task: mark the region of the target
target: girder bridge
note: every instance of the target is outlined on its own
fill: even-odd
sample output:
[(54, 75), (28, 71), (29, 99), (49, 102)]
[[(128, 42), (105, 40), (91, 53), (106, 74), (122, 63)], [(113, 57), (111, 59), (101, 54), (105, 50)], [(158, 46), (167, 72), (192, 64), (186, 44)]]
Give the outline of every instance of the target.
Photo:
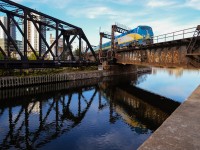
[[(122, 33), (127, 31), (125, 29), (121, 32), (115, 29), (119, 28), (116, 26), (112, 26), (112, 35), (107, 35), (103, 33), (100, 33), (100, 50), (99, 52), (100, 56), (100, 60), (105, 61), (111, 61), (109, 60), (115, 61), (119, 64), (126, 64), (141, 65), (150, 66), (173, 67), (184, 67), (189, 68), (193, 67), (196, 68), (200, 68), (200, 24), (196, 27), (190, 28), (161, 35), (152, 37), (153, 44), (142, 45), (119, 48), (115, 47), (114, 42), (112, 42), (114, 38), (114, 31)], [(111, 49), (102, 51), (101, 42), (102, 44), (102, 38), (106, 38), (111, 39)]]

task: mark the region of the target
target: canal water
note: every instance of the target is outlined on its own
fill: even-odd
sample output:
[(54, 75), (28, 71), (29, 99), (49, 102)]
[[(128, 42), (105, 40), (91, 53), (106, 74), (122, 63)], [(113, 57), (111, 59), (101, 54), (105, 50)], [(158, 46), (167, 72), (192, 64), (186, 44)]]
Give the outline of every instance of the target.
[[(198, 84), (194, 78), (199, 77), (199, 71), (185, 71), (177, 72), (154, 68), (151, 73), (145, 74), (109, 77), (98, 79), (94, 79), (75, 81), (63, 83), (56, 83), (52, 84), (18, 88), (14, 89), (0, 89), (0, 149), (50, 149), (90, 150), (98, 149), (101, 150), (132, 150), (136, 149), (152, 134), (181, 103), (190, 94), (189, 92), (195, 89)], [(183, 92), (172, 94), (173, 90), (166, 90), (163, 88), (172, 89), (170, 83), (182, 88)], [(194, 83), (185, 82), (185, 84), (190, 84), (183, 87), (180, 80), (187, 79)], [(178, 81), (176, 85), (172, 80)], [(166, 84), (163, 80), (167, 80)]]
[(152, 68), (152, 73), (147, 75), (145, 75), (145, 81), (138, 84), (136, 85), (141, 88), (158, 94), (175, 100), (181, 103), (185, 101), (190, 95), (200, 84), (200, 70), (189, 69), (177, 68), (172, 69), (166, 68)]

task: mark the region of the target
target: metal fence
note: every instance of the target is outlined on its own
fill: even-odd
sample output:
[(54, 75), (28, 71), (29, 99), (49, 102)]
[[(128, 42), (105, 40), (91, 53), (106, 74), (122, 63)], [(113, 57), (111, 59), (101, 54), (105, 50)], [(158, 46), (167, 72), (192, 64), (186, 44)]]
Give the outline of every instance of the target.
[(152, 37), (152, 38), (154, 42), (155, 43), (159, 43), (164, 42), (177, 40), (187, 38), (193, 37), (194, 33), (196, 29), (196, 27), (191, 27), (193, 28), (189, 28), (173, 32), (160, 35)]

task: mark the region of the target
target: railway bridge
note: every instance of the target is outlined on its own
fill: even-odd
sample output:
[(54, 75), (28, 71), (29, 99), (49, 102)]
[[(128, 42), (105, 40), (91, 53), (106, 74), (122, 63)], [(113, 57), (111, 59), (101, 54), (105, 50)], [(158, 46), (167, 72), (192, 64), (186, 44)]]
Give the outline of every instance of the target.
[[(62, 67), (67, 66), (71, 67), (83, 65), (96, 65), (97, 59), (94, 52), (92, 47), (85, 34), (81, 28), (53, 17), (45, 14), (36, 10), (29, 8), (9, 0), (0, 0), (0, 15), (4, 18), (0, 20), (0, 29), (4, 37), (0, 42), (0, 68), (7, 68), (11, 69), (24, 68), (41, 68), (56, 67), (60, 66)], [(90, 53), (94, 56), (95, 62), (89, 62), (83, 61), (85, 56), (87, 52), (92, 52)], [(78, 55), (76, 59), (72, 51), (73, 44), (75, 41), (78, 45)], [(84, 43), (85, 48), (83, 54), (81, 51)]]
[[(100, 48), (99, 55), (99, 58), (104, 61), (105, 60), (114, 59), (119, 64), (125, 64), (142, 65), (149, 66), (172, 67), (177, 67), (192, 68), (192, 67), (196, 68), (200, 68), (200, 24), (196, 27), (190, 28), (161, 35), (152, 37), (153, 43), (154, 44), (141, 45), (133, 47), (126, 47), (119, 49), (111, 45), (111, 49), (106, 51), (102, 51)], [(112, 40), (113, 30), (112, 31), (112, 35), (108, 35), (103, 33), (100, 33), (100, 47), (101, 49), (102, 38), (108, 38)], [(113, 43), (112, 41), (111, 44)]]
[[(6, 18), (4, 22), (0, 20), (0, 29), (5, 37), (4, 39), (0, 39), (0, 69), (10, 69), (33, 68), (67, 67), (98, 65), (102, 61), (116, 60), (117, 64), (126, 64), (159, 66), (174, 67), (180, 66), (183, 67), (193, 67), (200, 68), (200, 24), (196, 27), (152, 37), (153, 44), (142, 45), (134, 47), (119, 49), (115, 47), (115, 32), (124, 33), (129, 30), (117, 25), (112, 25), (111, 34), (100, 33), (100, 52), (95, 52), (87, 37), (81, 28), (53, 17), (14, 2), (6, 0), (0, 0), (0, 14)], [(111, 39), (111, 48), (107, 51), (102, 51), (102, 37)], [(32, 28), (37, 36), (37, 42), (35, 43), (31, 42), (30, 28)], [(72, 51), (73, 44), (74, 42), (78, 43), (78, 55), (76, 58)], [(15, 27), (17, 35), (13, 35), (12, 31)], [(48, 42), (47, 37), (52, 37), (51, 35), (55, 36)], [(84, 53), (81, 51), (85, 43)], [(34, 58), (30, 58), (31, 55)]]

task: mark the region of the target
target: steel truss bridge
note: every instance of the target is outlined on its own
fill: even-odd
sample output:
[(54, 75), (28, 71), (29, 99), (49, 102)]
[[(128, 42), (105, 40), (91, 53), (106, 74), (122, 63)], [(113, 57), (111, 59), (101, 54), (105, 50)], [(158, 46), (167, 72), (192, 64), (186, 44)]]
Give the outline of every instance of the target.
[[(5, 24), (0, 19), (0, 27), (6, 36), (5, 47), (0, 46), (0, 52), (3, 56), (3, 60), (0, 60), (0, 68), (32, 68), (64, 66), (94, 65), (97, 62), (82, 61), (87, 59), (86, 56), (89, 51), (94, 57), (95, 61), (97, 61), (97, 58), (90, 43), (89, 42), (85, 34), (81, 28), (66, 22), (60, 20), (40, 12), (13, 2), (9, 0), (0, 0), (0, 15), (7, 17)], [(38, 46), (36, 47), (30, 41), (29, 29), (30, 25), (34, 25), (34, 30), (38, 35)], [(79, 54), (77, 60), (72, 52), (72, 43), (76, 40), (78, 40), (79, 50)], [(13, 26), (15, 26), (17, 30), (17, 36), (21, 38), (22, 45), (18, 44), (18, 42), (15, 37), (12, 36), (11, 31)], [(46, 32), (53, 33), (55, 36), (54, 40), (49, 43), (47, 40)], [(83, 40), (85, 43), (86, 47), (82, 55), (81, 51)], [(29, 60), (28, 56), (30, 52), (36, 58), (33, 60)], [(63, 50), (59, 51), (59, 43), (62, 43), (63, 47)], [(18, 56), (17, 60), (13, 58), (13, 54)]]
[[(200, 68), (200, 25), (195, 27), (153, 37), (151, 38), (155, 43), (142, 46), (134, 47), (128, 47), (121, 49), (117, 48), (114, 42), (115, 32), (124, 33), (129, 30), (117, 24), (111, 26), (111, 34), (100, 32), (100, 51), (95, 53), (85, 34), (81, 28), (37, 11), (7, 0), (0, 0), (0, 14), (8, 18), (4, 24), (0, 19), (0, 27), (6, 36), (6, 40), (4, 40), (4, 46), (0, 46), (0, 54), (3, 58), (0, 57), (0, 69), (8, 68), (9, 69), (34, 68), (64, 67), (72, 67), (96, 65), (100, 62), (113, 60), (112, 61), (122, 64), (126, 64), (160, 66), (175, 67), (179, 66)], [(38, 35), (38, 47), (30, 41), (30, 37), (29, 28), (31, 24)], [(111, 40), (111, 49), (108, 51), (102, 51), (102, 38), (107, 38)], [(78, 58), (73, 55), (72, 50), (72, 46), (74, 42), (77, 42), (79, 47)], [(13, 25), (17, 30), (17, 37), (22, 38), (18, 40), (11, 34)], [(52, 41), (48, 42), (46, 33), (55, 35)], [(83, 46), (82, 41), (84, 41), (86, 46), (83, 53), (81, 50)], [(34, 59), (29, 59), (30, 53), (33, 55)], [(63, 49), (59, 50), (60, 44), (62, 42)], [(2, 42), (0, 38), (0, 43)]]

